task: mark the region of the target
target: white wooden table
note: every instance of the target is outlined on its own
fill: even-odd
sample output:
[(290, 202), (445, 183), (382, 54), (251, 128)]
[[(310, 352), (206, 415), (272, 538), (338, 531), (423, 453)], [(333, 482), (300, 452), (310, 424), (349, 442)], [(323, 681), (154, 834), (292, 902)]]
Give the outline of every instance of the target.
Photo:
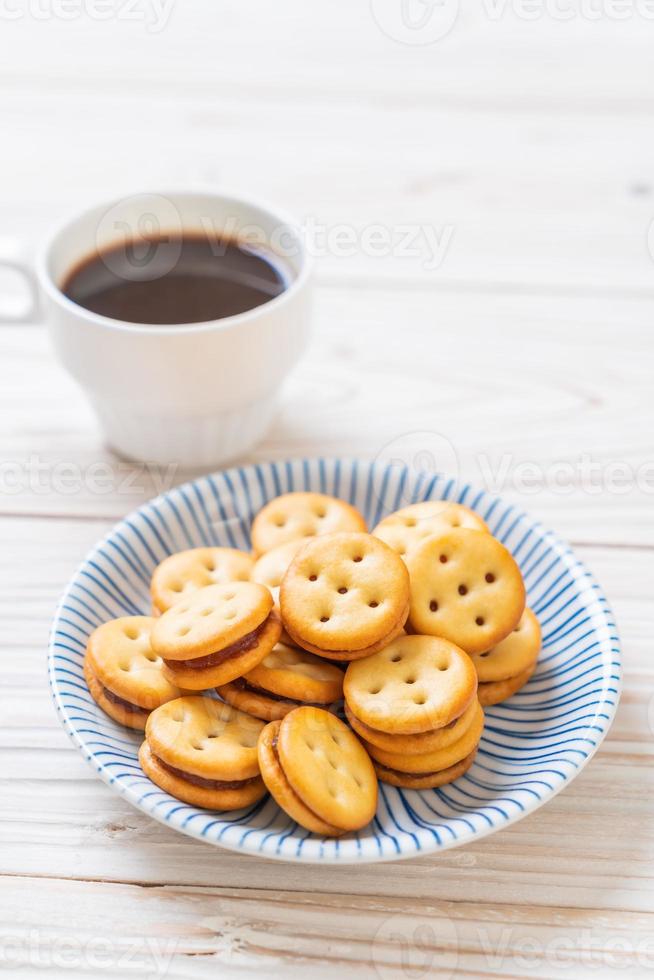
[[(496, 5), (464, 3), (448, 36), (430, 44), (401, 43), (381, 31), (367, 2), (175, 1), (164, 29), (121, 17), (37, 18), (24, 3), (21, 17), (0, 20), (0, 232), (31, 241), (70, 208), (124, 191), (208, 182), (250, 189), (294, 211), (319, 233), (314, 342), (286, 389), (283, 408), (253, 459), (320, 453), (373, 455), (418, 429), (454, 444), (462, 476), (512, 497), (571, 542), (605, 587), (622, 632), (626, 683), (616, 723), (594, 761), (562, 795), (519, 824), (467, 847), (394, 864), (332, 869), (269, 863), (206, 847), (146, 819), (97, 780), (57, 724), (46, 683), (45, 650), (54, 603), (77, 562), (114, 521), (160, 489), (161, 474), (132, 468), (106, 452), (82, 397), (54, 362), (39, 324), (0, 327), (0, 590), (3, 681), (0, 687), (0, 964), (19, 975), (192, 977), (309, 976), (552, 976), (643, 975), (654, 968), (653, 702), (654, 564), (654, 266), (647, 233), (654, 214), (654, 24), (632, 7), (626, 19), (584, 17), (523, 19), (514, 2), (498, 17)], [(416, 255), (402, 253), (402, 228), (434, 228), (442, 262), (432, 263), (424, 234)], [(373, 5), (384, 24), (416, 41), (418, 28), (402, 28), (399, 2)], [(377, 255), (365, 235), (379, 225), (394, 245)], [(342, 226), (356, 243), (343, 254)]]

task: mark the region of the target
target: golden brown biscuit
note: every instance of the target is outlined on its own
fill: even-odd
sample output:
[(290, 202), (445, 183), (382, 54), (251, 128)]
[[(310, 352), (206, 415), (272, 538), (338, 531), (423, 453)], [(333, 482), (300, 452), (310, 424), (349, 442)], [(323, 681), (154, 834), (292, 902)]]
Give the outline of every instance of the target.
[(473, 764), (476, 753), (476, 748), (469, 756), (447, 769), (432, 773), (422, 774), (410, 774), (387, 768), (380, 763), (374, 762), (374, 767), (379, 779), (388, 784), (403, 788), (420, 790), (434, 788), (451, 783), (467, 772)]
[(270, 550), (257, 559), (252, 570), (251, 580), (266, 586), (272, 593), (275, 604), (279, 605), (279, 587), (284, 576), (297, 552), (305, 544), (304, 539), (295, 539)]
[[(275, 606), (279, 611), (279, 589), (283, 578), (290, 564), (298, 550), (304, 543), (304, 539), (295, 539), (272, 549), (264, 554), (255, 562), (251, 577), (251, 581), (257, 582), (267, 587), (271, 592)], [(283, 628), (281, 641), (290, 645), (291, 640)]]
[(541, 645), (541, 631), (539, 622), (532, 610), (526, 608), (518, 624), (508, 636), (491, 650), (470, 656), (477, 671), (479, 683), (496, 682), (506, 680), (524, 672), (537, 659)]
[(343, 673), (338, 667), (300, 649), (278, 643), (259, 665), (243, 677), (217, 688), (218, 693), (229, 703), (257, 717), (270, 721), (283, 718), (289, 711), (303, 704), (330, 706), (342, 697)]
[(402, 631), (407, 614), (409, 597), (409, 580), (406, 568), (401, 560), (387, 545), (366, 533), (339, 533), (314, 538), (300, 549), (283, 579), (280, 591), (280, 607), (285, 628), (295, 643), (310, 651), (329, 659), (352, 660), (367, 656), (381, 648)]
[(167, 701), (179, 697), (182, 692), (164, 675), (162, 659), (153, 651), (150, 640), (153, 618), (144, 616), (131, 616), (112, 620), (95, 629), (88, 640), (84, 666), (84, 674), (92, 697), (107, 714), (121, 724), (140, 730), (144, 729), (149, 712)]
[(422, 754), (408, 754), (401, 752), (389, 752), (369, 743), (364, 744), (373, 760), (380, 763), (386, 768), (406, 773), (417, 774), (433, 773), (448, 769), (468, 756), (476, 749), (483, 729), (484, 719), (483, 710), (477, 701), (475, 708), (475, 713), (472, 723), (460, 738), (446, 747)]
[(490, 706), (506, 700), (516, 693), (525, 686), (534, 672), (536, 665), (536, 660), (532, 664), (521, 673), (509, 679), (500, 681), (485, 683), (480, 683), (478, 687), (478, 694), (480, 703), (484, 706)]
[(370, 727), (393, 734), (414, 735), (444, 727), (463, 713), (475, 697), (477, 686), (476, 673), (469, 657), (460, 649), (448, 641), (437, 637), (412, 635), (399, 637), (377, 655), (350, 664), (345, 674), (344, 697), (353, 714)]
[(259, 758), (263, 779), (277, 801), (298, 823), (315, 832), (332, 835), (359, 829), (367, 825), (375, 814), (377, 799), (377, 781), (371, 761), (358, 739), (342, 721), (323, 709), (311, 707), (300, 707), (291, 712), (280, 722), (271, 722), (260, 739)]
[(192, 805), (216, 809), (237, 809), (255, 802), (265, 794), (265, 787), (260, 777), (256, 744), (264, 724), (220, 702), (206, 697), (188, 696), (170, 702), (150, 714), (139, 758), (142, 768), (157, 785), (177, 798)]
[(458, 527), (438, 537), (428, 538), (406, 558), (411, 578), (411, 605), (409, 623), (413, 632), (441, 636), (456, 644), (470, 654), (488, 650), (506, 637), (518, 623), (525, 606), (525, 590), (520, 571), (512, 556), (502, 544), (489, 534)]
[(422, 754), (444, 748), (457, 741), (469, 727), (475, 717), (478, 701), (475, 697), (462, 714), (445, 726), (415, 735), (383, 732), (371, 727), (356, 717), (346, 702), (344, 708), (347, 719), (354, 731), (362, 740), (387, 751), (414, 755)]
[(248, 554), (233, 548), (215, 547), (202, 547), (184, 551), (171, 555), (159, 564), (153, 574), (151, 582), (151, 592), (154, 609), (163, 612), (193, 592), (213, 584), (222, 584), (234, 581), (248, 581), (254, 566), (254, 559)]
[(286, 493), (276, 498), (269, 503), (258, 513), (253, 522), (251, 531), (252, 545), (256, 554), (260, 555), (280, 545), (290, 541), (338, 531), (366, 531), (366, 525), (362, 515), (353, 507), (344, 501), (324, 494), (309, 492)]
[(384, 541), (405, 559), (425, 538), (444, 533), (452, 528), (461, 527), (488, 532), (487, 526), (481, 517), (464, 505), (455, 502), (441, 501), (425, 501), (407, 506), (391, 514), (380, 522), (371, 533)]
[(166, 674), (180, 686), (189, 690), (203, 690), (226, 683), (246, 673), (258, 664), (280, 639), (281, 623), (277, 614), (272, 609), (272, 596), (265, 587), (256, 583), (234, 582), (229, 584), (210, 586), (197, 591), (181, 602), (176, 604), (155, 621), (151, 637), (153, 648), (164, 659)]
[(281, 720), (274, 720), (265, 727), (259, 738), (258, 746), (260, 769), (265, 774), (264, 781), (267, 788), (277, 803), (296, 823), (314, 833), (332, 837), (342, 835), (345, 831), (326, 822), (306, 806), (290, 785), (280, 764), (277, 749)]

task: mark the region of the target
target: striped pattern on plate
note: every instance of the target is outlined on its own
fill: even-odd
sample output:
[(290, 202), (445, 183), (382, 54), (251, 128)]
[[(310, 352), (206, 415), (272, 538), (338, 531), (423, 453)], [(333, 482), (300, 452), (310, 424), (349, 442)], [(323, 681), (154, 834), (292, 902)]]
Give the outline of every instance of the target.
[[(183, 485), (141, 507), (119, 524), (100, 542), (77, 570), (56, 611), (50, 641), (49, 676), (56, 707), (66, 731), (101, 778), (142, 811), (185, 834), (237, 851), (284, 860), (342, 863), (396, 859), (456, 846), (499, 829), (526, 815), (556, 794), (588, 761), (611, 725), (620, 691), (620, 647), (612, 615), (602, 591), (574, 553), (541, 525), (498, 498), (441, 476), (353, 460), (305, 459), (230, 469)], [(150, 612), (149, 581), (154, 566), (172, 552), (201, 545), (223, 545), (248, 549), (251, 518), (268, 500), (288, 490), (322, 491), (346, 499), (363, 511), (371, 528), (385, 515), (411, 502), (443, 498), (460, 501), (475, 509), (518, 560), (527, 586), (529, 603), (538, 615), (543, 629), (543, 648), (536, 671), (527, 686), (507, 702), (488, 709), (477, 759), (468, 773), (449, 786), (429, 791), (405, 791), (381, 784), (376, 820), (364, 830), (336, 840), (322, 839), (298, 827), (268, 798), (245, 811), (218, 814), (193, 808), (160, 791), (140, 770), (137, 759), (140, 737), (113, 723), (92, 701), (83, 678), (82, 664), (87, 637), (98, 624), (117, 616)]]

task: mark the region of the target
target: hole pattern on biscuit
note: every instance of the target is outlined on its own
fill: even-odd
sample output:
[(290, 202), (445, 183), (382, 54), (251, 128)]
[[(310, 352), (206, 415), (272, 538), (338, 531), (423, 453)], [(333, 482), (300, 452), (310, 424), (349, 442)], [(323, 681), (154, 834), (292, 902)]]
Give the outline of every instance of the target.
[(348, 590), (347, 587), (343, 586), (337, 589), (338, 593), (342, 595), (347, 594)]
[(487, 572), (485, 575), (485, 581), (490, 584), (491, 584), (496, 581), (495, 580), (495, 576), (492, 572)]
[(459, 595), (463, 596), (467, 594), (468, 590), (467, 586), (464, 584), (460, 584), (458, 587), (458, 591)]
[(309, 581), (313, 582), (317, 581), (318, 576), (315, 574), (313, 574), (309, 576)]
[(480, 627), (484, 625), (485, 621), (484, 617), (480, 616), (476, 616), (475, 621), (476, 625)]
[(430, 611), (435, 612), (438, 610), (438, 602), (435, 600), (431, 600), (429, 605)]
[(395, 663), (401, 662), (402, 658), (402, 655), (398, 653), (399, 654), (396, 654), (390, 658), (390, 662)]
[(439, 561), (444, 564), (448, 562), (448, 556), (442, 553), (439, 557)]
[(377, 600), (373, 600), (368, 604), (370, 608), (376, 608), (379, 606), (379, 602)]
[(326, 623), (329, 621), (330, 617), (328, 616), (323, 616), (320, 618), (320, 622), (322, 623)]
[(352, 558), (353, 562), (358, 563), (362, 562), (363, 560), (363, 556), (359, 555), (357, 555)]

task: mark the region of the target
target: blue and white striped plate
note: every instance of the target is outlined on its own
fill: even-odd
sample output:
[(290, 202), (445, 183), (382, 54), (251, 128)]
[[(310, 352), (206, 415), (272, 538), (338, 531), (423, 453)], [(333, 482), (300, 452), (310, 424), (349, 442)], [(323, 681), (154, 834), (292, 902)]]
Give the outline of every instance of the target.
[[(460, 845), (518, 820), (550, 799), (587, 764), (611, 724), (620, 690), (620, 650), (615, 624), (603, 593), (573, 552), (535, 521), (498, 498), (443, 477), (355, 461), (318, 459), (266, 464), (226, 471), (183, 485), (141, 507), (114, 528), (81, 565), (67, 589), (55, 614), (49, 653), (49, 675), (56, 707), (66, 730), (99, 776), (140, 810), (187, 835), (237, 851), (273, 858), (307, 862), (350, 863), (396, 859)], [(512, 551), (522, 570), (528, 590), (528, 601), (542, 623), (544, 643), (536, 672), (526, 687), (509, 701), (488, 709), (478, 755), (472, 768), (452, 785), (429, 791), (404, 791), (380, 783), (379, 808), (374, 823), (360, 832), (333, 841), (309, 834), (288, 818), (269, 797), (249, 809), (235, 813), (208, 812), (181, 803), (158, 788), (140, 770), (137, 759), (140, 737), (112, 722), (90, 699), (81, 666), (88, 634), (103, 621), (117, 616), (150, 613), (148, 586), (153, 568), (169, 553), (201, 545), (220, 545), (248, 549), (250, 520), (263, 504), (281, 492), (306, 489), (326, 492), (348, 500), (364, 513), (371, 527), (385, 514), (413, 501), (444, 498), (461, 501), (479, 512), (495, 535)]]

